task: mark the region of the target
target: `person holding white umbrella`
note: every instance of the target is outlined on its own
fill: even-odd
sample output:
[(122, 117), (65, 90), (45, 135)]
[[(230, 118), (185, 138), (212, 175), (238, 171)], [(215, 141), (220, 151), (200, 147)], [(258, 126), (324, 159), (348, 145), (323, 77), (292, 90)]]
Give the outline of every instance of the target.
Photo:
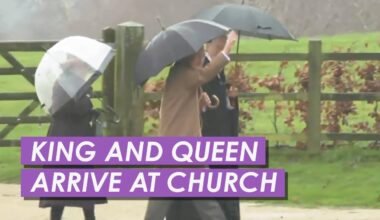
[[(83, 37), (69, 37), (59, 42), (47, 51), (37, 69), (35, 82), (36, 86), (37, 95), (43, 107), (52, 117), (52, 121), (47, 136), (63, 137), (70, 136), (95, 136), (95, 130), (91, 122), (96, 113), (93, 108), (89, 94), (92, 82), (94, 82), (104, 70), (113, 56), (113, 51), (111, 47), (95, 40)], [(94, 206), (97, 204), (103, 204), (108, 201), (104, 198), (40, 198), (40, 208), (51, 208), (50, 217), (51, 220), (61, 220), (64, 208), (67, 206), (74, 207), (79, 207), (83, 209), (85, 220), (95, 220), (95, 215)]]

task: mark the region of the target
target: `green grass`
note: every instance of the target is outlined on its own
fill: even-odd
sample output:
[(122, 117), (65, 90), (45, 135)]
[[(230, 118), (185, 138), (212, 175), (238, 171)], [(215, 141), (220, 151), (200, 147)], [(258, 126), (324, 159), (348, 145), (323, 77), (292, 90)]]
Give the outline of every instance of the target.
[(20, 162), (20, 149), (18, 148), (4, 148), (0, 149), (0, 183), (18, 183), (20, 178), (20, 170), (22, 166)]
[(380, 208), (380, 188), (378, 187), (380, 183), (380, 173), (377, 171), (380, 164), (380, 151), (376, 150), (361, 149), (345, 146), (347, 147), (325, 151), (322, 154), (311, 156), (305, 152), (288, 149), (271, 149), (269, 154), (270, 162), (270, 167), (277, 168), (284, 168), (288, 173), (288, 200), (272, 201), (259, 201), (266, 203), (271, 203), (284, 205), (312, 207), (318, 206), (351, 207), (363, 207)]
[[(308, 50), (308, 44), (309, 40), (320, 39), (323, 43), (323, 52), (333, 52), (340, 49), (344, 49), (351, 48), (355, 52), (379, 52), (379, 45), (380, 32), (374, 32), (372, 33), (359, 33), (345, 34), (333, 36), (322, 36), (318, 38), (301, 38), (294, 42), (290, 41), (270, 41), (258, 39), (248, 38), (243, 38), (240, 44), (241, 46), (239, 50), (242, 53), (267, 53), (265, 52), (278, 53), (286, 52), (291, 53), (306, 53)], [(365, 43), (368, 43), (368, 47), (366, 47)]]

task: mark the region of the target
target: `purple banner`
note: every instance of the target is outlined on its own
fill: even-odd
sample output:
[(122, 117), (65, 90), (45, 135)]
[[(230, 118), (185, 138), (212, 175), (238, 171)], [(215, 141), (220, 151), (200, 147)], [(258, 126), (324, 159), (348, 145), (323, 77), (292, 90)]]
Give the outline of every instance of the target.
[(27, 165), (266, 165), (267, 151), (265, 137), (200, 137), (196, 138), (192, 137), (59, 137), (23, 137), (21, 140), (21, 163)]
[(205, 168), (191, 169), (181, 169), (173, 168), (171, 169), (23, 169), (21, 175), (21, 196), (29, 198), (48, 197), (94, 197), (127, 198), (168, 197), (229, 197), (252, 198), (284, 198), (286, 193), (286, 174), (284, 169), (209, 169)]

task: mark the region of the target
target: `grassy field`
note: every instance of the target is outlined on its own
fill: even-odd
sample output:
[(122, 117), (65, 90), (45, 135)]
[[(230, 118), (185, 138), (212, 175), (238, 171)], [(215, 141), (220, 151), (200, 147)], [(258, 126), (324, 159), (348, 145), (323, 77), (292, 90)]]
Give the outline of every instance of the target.
[(380, 176), (378, 169), (380, 162), (380, 151), (376, 150), (361, 149), (354, 147), (345, 146), (337, 149), (325, 151), (320, 155), (312, 156), (305, 154), (305, 152), (288, 149), (271, 149), (269, 155), (270, 163), (270, 167), (277, 168), (284, 168), (288, 173), (288, 200), (284, 201), (265, 201), (263, 202), (286, 205), (312, 207), (321, 206), (327, 206), (340, 207), (347, 206), (380, 208)]
[[(304, 152), (290, 149), (271, 149), (270, 162), (270, 167), (285, 168), (289, 174), (289, 201), (275, 201), (274, 203), (293, 205), (299, 205), (311, 207), (316, 206), (354, 206), (380, 208), (379, 196), (380, 192), (380, 175), (378, 171), (380, 164), (380, 151), (359, 148), (363, 143), (355, 143), (356, 147), (348, 146), (325, 152), (321, 155), (313, 157), (309, 156)], [(322, 37), (324, 52), (330, 52), (350, 48), (355, 52), (380, 52), (380, 32), (378, 33), (352, 34), (327, 37)], [(242, 39), (240, 51), (244, 53), (307, 52), (309, 39), (303, 38), (297, 42), (275, 41), (267, 41), (252, 39)], [(19, 163), (19, 148), (1, 148), (0, 153), (0, 182), (15, 183), (19, 182), (19, 172), (21, 167)], [(267, 102), (265, 111), (252, 110), (253, 120), (249, 122), (244, 135), (251, 135), (257, 133), (273, 133), (274, 129), (271, 123), (273, 116), (273, 102)], [(0, 92), (34, 92), (34, 87), (30, 85), (20, 76), (0, 76)], [(280, 64), (279, 62), (250, 62), (245, 64), (247, 73), (261, 77), (267, 75), (277, 74)], [(47, 129), (47, 125), (19, 125), (6, 139), (16, 139), (22, 136), (45, 136)], [(22, 109), (28, 105), (31, 101), (7, 101), (0, 103), (0, 116), (17, 116)], [(35, 66), (41, 58), (42, 53), (13, 53), (26, 66)], [(351, 123), (368, 119), (368, 112), (374, 106), (365, 102), (357, 102), (359, 114), (349, 118)], [(284, 74), (287, 82), (295, 81), (294, 72), (297, 66), (304, 62), (291, 62)], [(292, 133), (291, 129), (283, 125), (280, 119), (279, 128), (279, 133)], [(303, 130), (304, 122), (298, 121), (296, 125), (298, 131)], [(32, 115), (45, 115), (41, 109), (37, 109)], [(0, 67), (8, 66), (4, 60), (0, 57)], [(95, 88), (99, 89), (101, 81), (96, 82)], [(349, 130), (349, 126), (345, 126), (344, 131)], [(100, 106), (97, 100), (94, 105)], [(5, 126), (0, 125), (0, 130)], [(248, 104), (242, 103), (243, 107)], [(151, 126), (147, 124), (147, 129)]]

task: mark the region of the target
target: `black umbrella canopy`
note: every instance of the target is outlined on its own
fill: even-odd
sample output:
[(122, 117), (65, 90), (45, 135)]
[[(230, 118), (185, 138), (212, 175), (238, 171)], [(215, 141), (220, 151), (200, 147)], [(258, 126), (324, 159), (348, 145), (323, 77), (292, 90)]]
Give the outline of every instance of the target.
[(195, 19), (178, 23), (169, 27), (155, 36), (148, 44), (146, 48), (141, 53), (137, 62), (135, 74), (135, 79), (137, 84), (142, 84), (151, 77), (156, 75), (166, 66), (195, 53), (207, 42), (220, 36), (225, 35), (229, 32), (229, 28), (217, 23), (210, 21)]
[(194, 18), (208, 20), (216, 22), (231, 28), (236, 31), (238, 31), (243, 35), (250, 36), (267, 39), (276, 39), (295, 40), (296, 38), (275, 18), (271, 15), (259, 9), (252, 6), (235, 4), (220, 4), (204, 10), (195, 15)]

